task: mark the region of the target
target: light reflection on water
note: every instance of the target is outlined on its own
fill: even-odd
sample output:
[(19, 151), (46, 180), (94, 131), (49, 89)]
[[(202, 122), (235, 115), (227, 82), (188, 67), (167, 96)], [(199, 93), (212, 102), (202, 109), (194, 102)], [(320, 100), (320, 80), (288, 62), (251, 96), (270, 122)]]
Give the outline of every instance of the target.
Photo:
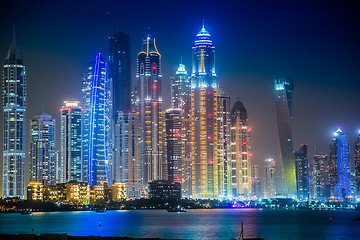
[[(164, 210), (109, 211), (102, 213), (90, 212), (70, 212), (36, 213), (29, 215), (22, 215), (18, 213), (0, 215), (0, 233), (31, 233), (31, 228), (36, 233), (66, 233), (70, 235), (82, 235), (117, 236), (163, 238), (194, 239), (228, 239), (238, 237), (242, 220), (244, 224), (245, 237), (261, 237), (266, 240), (277, 239), (360, 239), (360, 221), (354, 221), (360, 217), (360, 211), (344, 211), (338, 210), (334, 211), (288, 210), (231, 209), (204, 209), (202, 210), (189, 210), (185, 213), (170, 213)], [(332, 217), (332, 223), (328, 220)]]

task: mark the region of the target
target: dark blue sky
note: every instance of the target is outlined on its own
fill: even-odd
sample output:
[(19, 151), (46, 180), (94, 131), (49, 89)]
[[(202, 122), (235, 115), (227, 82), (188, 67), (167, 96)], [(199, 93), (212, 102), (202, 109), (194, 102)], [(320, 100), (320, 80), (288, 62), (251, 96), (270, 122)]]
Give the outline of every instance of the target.
[(16, 25), (17, 42), (27, 67), (28, 99), (27, 121), (40, 111), (43, 102), (46, 111), (55, 117), (59, 124), (60, 116), (59, 108), (64, 100), (80, 99), (81, 74), (84, 70), (87, 61), (92, 60), (97, 52), (103, 52), (107, 57), (107, 36), (113, 32), (112, 21), (106, 13), (109, 8), (111, 15), (118, 23), (118, 29), (123, 30), (122, 20), (126, 20), (125, 32), (132, 36), (132, 75), (134, 84), (137, 52), (141, 49), (141, 42), (150, 26), (150, 34), (156, 38), (158, 49), (162, 56), (164, 106), (170, 107), (170, 85), (169, 77), (173, 76), (182, 55), (188, 71), (191, 67), (191, 48), (204, 18), (206, 28), (212, 35), (216, 50), (216, 70), (220, 87), (231, 96), (233, 103), (239, 98), (247, 107), (252, 129), (252, 145), (254, 162), (259, 163), (268, 157), (277, 158), (277, 142), (275, 106), (273, 99), (273, 77), (286, 77), (293, 78), (295, 82), (294, 107), (294, 136), (295, 150), (302, 143), (309, 144), (310, 158), (316, 144), (318, 150), (327, 153), (333, 132), (338, 127), (342, 127), (347, 135), (352, 151), (356, 135), (360, 127), (360, 46), (360, 23), (359, 10), (354, 1), (275, 1), (183, 1), (86, 1), (77, 1), (9, 1), (0, 11), (0, 59), (5, 57), (12, 37), (11, 26)]

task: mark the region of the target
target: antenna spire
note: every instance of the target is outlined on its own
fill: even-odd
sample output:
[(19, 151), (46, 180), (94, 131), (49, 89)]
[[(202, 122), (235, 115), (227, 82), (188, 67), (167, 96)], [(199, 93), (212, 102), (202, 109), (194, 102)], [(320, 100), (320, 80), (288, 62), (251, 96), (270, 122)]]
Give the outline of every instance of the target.
[(181, 57), (181, 65), (182, 63), (182, 55)]
[(13, 40), (17, 39), (16, 38), (15, 35), (16, 37), (15, 30), (15, 25), (13, 25)]
[(202, 28), (204, 29), (205, 28), (204, 25), (204, 20), (203, 18), (203, 23)]

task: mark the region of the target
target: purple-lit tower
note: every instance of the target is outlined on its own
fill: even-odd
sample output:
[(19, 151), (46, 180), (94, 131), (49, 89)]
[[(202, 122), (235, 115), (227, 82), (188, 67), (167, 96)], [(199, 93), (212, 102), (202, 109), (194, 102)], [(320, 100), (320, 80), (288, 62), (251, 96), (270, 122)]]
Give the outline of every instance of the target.
[(349, 148), (347, 140), (345, 135), (340, 128), (334, 133), (334, 136), (330, 145), (330, 156), (329, 160), (330, 164), (330, 171), (329, 169), (330, 177), (331, 195), (336, 198), (343, 199), (351, 195), (351, 183), (349, 163)]

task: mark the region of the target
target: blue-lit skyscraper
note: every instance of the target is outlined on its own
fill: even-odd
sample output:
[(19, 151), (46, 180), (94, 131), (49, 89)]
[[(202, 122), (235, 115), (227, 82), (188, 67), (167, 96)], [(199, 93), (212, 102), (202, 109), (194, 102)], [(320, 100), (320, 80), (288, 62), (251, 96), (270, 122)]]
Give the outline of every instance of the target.
[(292, 79), (275, 79), (274, 82), (275, 98), (277, 117), (278, 130), (280, 147), (280, 165), (283, 173), (285, 177), (285, 181), (286, 187), (280, 193), (291, 196), (296, 196), (297, 188), (296, 187), (295, 160), (293, 151), (292, 134), (292, 104), (293, 98), (294, 84)]
[(334, 136), (330, 145), (330, 153), (329, 162), (330, 168), (329, 173), (330, 171), (330, 177), (331, 195), (336, 198), (343, 199), (351, 195), (351, 182), (349, 162), (349, 146), (345, 135), (340, 128), (334, 133)]
[(83, 181), (82, 174), (82, 110), (80, 106), (78, 101), (65, 101), (61, 109), (61, 157), (60, 172), (61, 170), (60, 178), (60, 182), (65, 182), (74, 181), (81, 182)]
[(3, 198), (10, 197), (18, 197), (24, 199), (25, 183), (25, 136), (26, 104), (26, 72), (23, 60), (16, 45), (15, 36), (15, 29), (14, 34), (4, 65), (3, 74), (3, 97), (2, 101), (3, 107), (3, 156)]
[(107, 172), (108, 166), (107, 150), (108, 144), (107, 140), (108, 134), (109, 115), (108, 106), (109, 86), (106, 75), (106, 65), (100, 53), (96, 57), (94, 62), (90, 62), (87, 68), (87, 72), (83, 77), (83, 87), (82, 91), (83, 97), (84, 114), (83, 127), (83, 173), (86, 180), (92, 185), (98, 185), (108, 180)]

